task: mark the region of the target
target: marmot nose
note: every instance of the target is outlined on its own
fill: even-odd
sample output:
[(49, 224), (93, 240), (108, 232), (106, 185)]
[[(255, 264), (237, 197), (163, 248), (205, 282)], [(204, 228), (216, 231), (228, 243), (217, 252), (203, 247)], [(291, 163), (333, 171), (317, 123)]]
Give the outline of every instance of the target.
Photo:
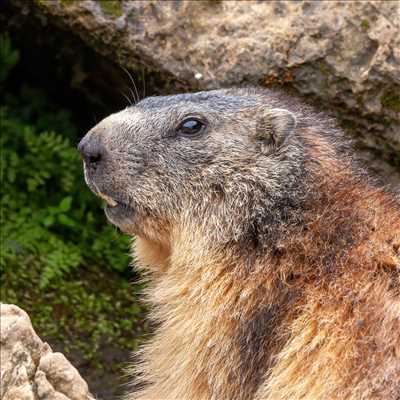
[(101, 143), (97, 138), (93, 138), (87, 135), (79, 142), (78, 146), (78, 150), (81, 154), (83, 158), (85, 163), (88, 167), (95, 168), (97, 167), (104, 157), (104, 147)]

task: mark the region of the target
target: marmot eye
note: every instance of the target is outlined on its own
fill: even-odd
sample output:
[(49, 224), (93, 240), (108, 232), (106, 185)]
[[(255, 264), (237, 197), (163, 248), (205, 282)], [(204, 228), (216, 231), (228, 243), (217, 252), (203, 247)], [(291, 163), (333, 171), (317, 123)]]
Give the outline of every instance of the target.
[(202, 132), (203, 132), (204, 128), (205, 128), (205, 124), (199, 120), (195, 118), (189, 118), (183, 121), (182, 121), (177, 130), (178, 133), (187, 136), (191, 136), (196, 135)]

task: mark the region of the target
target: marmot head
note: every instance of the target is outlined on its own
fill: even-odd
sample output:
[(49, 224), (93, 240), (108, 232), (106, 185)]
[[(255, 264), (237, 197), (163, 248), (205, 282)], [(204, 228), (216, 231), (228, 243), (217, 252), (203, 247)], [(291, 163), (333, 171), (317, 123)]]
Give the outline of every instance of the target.
[(207, 229), (213, 240), (231, 241), (238, 240), (250, 231), (260, 231), (259, 225), (277, 224), (288, 215), (288, 209), (293, 208), (301, 196), (300, 191), (305, 153), (300, 136), (296, 134), (299, 128), (295, 114), (282, 103), (281, 95), (269, 91), (252, 89), (230, 89), (160, 97), (145, 98), (134, 106), (107, 117), (89, 131), (79, 144), (79, 150), (84, 158), (85, 178), (90, 188), (107, 202), (105, 212), (109, 220), (123, 231), (155, 240), (162, 235), (168, 235), (188, 222)]

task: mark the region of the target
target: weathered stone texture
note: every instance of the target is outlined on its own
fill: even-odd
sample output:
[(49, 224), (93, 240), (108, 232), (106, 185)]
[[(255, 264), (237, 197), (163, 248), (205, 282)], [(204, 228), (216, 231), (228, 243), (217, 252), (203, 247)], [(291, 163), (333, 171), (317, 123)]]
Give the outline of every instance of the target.
[(53, 353), (49, 345), (42, 342), (33, 329), (29, 316), (16, 305), (0, 304), (0, 321), (1, 333), (0, 342), (1, 346), (0, 355), (1, 379), (0, 400), (92, 400), (93, 398), (90, 394), (87, 385), (78, 372), (61, 353)]
[(203, 89), (250, 84), (269, 86), (282, 85), (311, 100), (317, 101), (318, 105), (336, 114), (342, 124), (356, 139), (360, 147), (366, 149), (364, 157), (385, 176), (400, 184), (400, 3), (396, 1), (240, 1), (106, 1), (36, 0), (32, 2), (12, 0), (24, 12), (33, 12), (59, 26), (70, 30), (98, 52), (131, 69), (143, 65), (167, 76), (171, 76), (195, 89)]

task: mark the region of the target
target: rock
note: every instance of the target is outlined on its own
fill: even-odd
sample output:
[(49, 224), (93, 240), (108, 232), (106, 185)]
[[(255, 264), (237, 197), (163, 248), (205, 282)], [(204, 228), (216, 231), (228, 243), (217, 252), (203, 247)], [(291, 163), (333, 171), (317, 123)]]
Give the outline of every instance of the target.
[(336, 115), (343, 126), (352, 134), (368, 162), (386, 178), (400, 185), (400, 5), (399, 1), (270, 1), (223, 1), (219, 0), (197, 1), (105, 1), (37, 0), (30, 2), (23, 0), (10, 0), (22, 13), (38, 15), (44, 24), (53, 24), (78, 36), (89, 46), (101, 54), (132, 70), (144, 65), (165, 77), (171, 77), (193, 89), (206, 89), (247, 84), (270, 86), (284, 86)]
[(81, 377), (78, 372), (61, 353), (53, 353), (49, 345), (42, 342), (33, 329), (29, 316), (21, 309), (14, 305), (0, 304), (1, 346), (1, 380), (0, 399), (5, 400), (93, 400), (86, 383)]

